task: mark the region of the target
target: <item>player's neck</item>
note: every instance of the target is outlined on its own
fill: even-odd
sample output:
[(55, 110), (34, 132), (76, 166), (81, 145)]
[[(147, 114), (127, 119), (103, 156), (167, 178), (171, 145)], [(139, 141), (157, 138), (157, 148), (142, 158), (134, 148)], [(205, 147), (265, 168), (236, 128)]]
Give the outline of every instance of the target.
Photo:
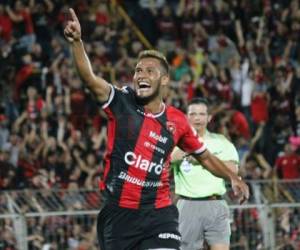
[(145, 105), (144, 106), (145, 111), (148, 113), (156, 114), (162, 112), (164, 108), (164, 104), (165, 105), (161, 100), (157, 100), (153, 101)]

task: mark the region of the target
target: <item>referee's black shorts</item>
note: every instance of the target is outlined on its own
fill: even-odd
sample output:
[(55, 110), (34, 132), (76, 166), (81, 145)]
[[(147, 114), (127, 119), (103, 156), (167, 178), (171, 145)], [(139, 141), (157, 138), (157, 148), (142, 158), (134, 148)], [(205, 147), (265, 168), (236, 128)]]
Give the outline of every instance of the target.
[(101, 250), (141, 250), (161, 248), (179, 249), (181, 237), (178, 228), (178, 209), (173, 205), (164, 208), (156, 209), (142, 209), (138, 210), (122, 208), (112, 205), (105, 205), (98, 215), (98, 219), (97, 228), (98, 238)]

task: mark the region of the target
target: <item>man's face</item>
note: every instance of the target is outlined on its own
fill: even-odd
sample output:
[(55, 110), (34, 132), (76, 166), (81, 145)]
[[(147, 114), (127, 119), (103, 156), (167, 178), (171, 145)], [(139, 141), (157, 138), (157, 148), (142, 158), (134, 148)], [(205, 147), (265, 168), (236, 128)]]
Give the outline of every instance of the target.
[(149, 57), (150, 58), (144, 58), (139, 61), (136, 66), (135, 71), (133, 78), (134, 87), (135, 89), (136, 95), (141, 101), (145, 101), (147, 102), (151, 101), (157, 97), (160, 93), (160, 86), (166, 84), (164, 79), (168, 76), (161, 74), (162, 67), (158, 59)]
[(198, 131), (202, 129), (206, 129), (207, 125), (211, 118), (210, 114), (209, 116), (208, 113), (207, 106), (204, 104), (191, 104), (193, 105), (189, 105), (187, 115), (189, 122), (194, 128)]

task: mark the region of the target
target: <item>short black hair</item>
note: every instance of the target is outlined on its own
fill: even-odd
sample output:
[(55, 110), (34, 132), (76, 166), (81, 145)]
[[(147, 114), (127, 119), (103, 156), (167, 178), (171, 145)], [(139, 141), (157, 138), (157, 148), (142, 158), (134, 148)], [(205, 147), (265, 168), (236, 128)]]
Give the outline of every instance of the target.
[(160, 52), (156, 50), (144, 50), (140, 52), (138, 56), (138, 61), (139, 61), (144, 58), (149, 58), (149, 57), (158, 59), (160, 62), (160, 63), (165, 70), (168, 75), (169, 73), (169, 65), (167, 60), (165, 56)]
[(208, 107), (209, 107), (209, 103), (207, 99), (202, 97), (194, 97), (196, 98), (192, 98), (188, 103), (188, 106), (195, 104), (203, 104)]

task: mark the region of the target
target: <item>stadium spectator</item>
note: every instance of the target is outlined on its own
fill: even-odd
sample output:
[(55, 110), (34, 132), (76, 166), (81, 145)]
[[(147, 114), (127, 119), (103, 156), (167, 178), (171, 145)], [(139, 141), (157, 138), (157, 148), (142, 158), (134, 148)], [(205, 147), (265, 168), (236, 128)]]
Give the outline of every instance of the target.
[(287, 143), (284, 148), (284, 152), (282, 156), (280, 156), (277, 158), (275, 163), (277, 175), (282, 179), (296, 179), (300, 178), (300, 156), (296, 153), (294, 148), (293, 147), (290, 143)]

